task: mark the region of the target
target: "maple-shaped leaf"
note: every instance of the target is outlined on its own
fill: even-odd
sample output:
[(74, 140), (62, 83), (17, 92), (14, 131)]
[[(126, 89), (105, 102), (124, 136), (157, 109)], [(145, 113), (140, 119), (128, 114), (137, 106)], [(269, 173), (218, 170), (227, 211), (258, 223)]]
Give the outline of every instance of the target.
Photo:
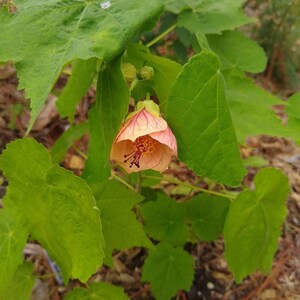
[(0, 9), (0, 22), (1, 26), (0, 37), (1, 42), (0, 49), (0, 61), (13, 61), (18, 71), (20, 89), (26, 88), (26, 96), (31, 99), (32, 113), (28, 131), (32, 128), (34, 122), (55, 82), (59, 76), (62, 69), (68, 62), (78, 58), (86, 60), (92, 57), (96, 57), (107, 62), (122, 52), (135, 35), (152, 26), (164, 7), (162, 1), (156, 0), (142, 2), (138, 0), (130, 0), (126, 1), (118, 0), (111, 1), (83, 0), (43, 0), (39, 1), (31, 0), (14, 0), (17, 11), (11, 14), (4, 9)]
[[(38, 241), (48, 252), (51, 258), (57, 263), (66, 282), (71, 277), (86, 282), (102, 263), (104, 254), (104, 240), (102, 234), (102, 227), (100, 219), (100, 213), (96, 206), (95, 200), (89, 187), (85, 181), (56, 164), (52, 164), (50, 155), (44, 147), (34, 140), (25, 138), (14, 141), (7, 145), (6, 150), (0, 155), (0, 169), (9, 182), (7, 193), (3, 199), (4, 207), (18, 216), (33, 240)], [(3, 254), (0, 250), (0, 275), (2, 264), (6, 273), (2, 272), (6, 277), (16, 269), (10, 270), (21, 262), (18, 254), (25, 244), (21, 229), (15, 223), (10, 231), (6, 229), (11, 220), (3, 221), (0, 213), (0, 236), (3, 231), (7, 237), (0, 244), (0, 248), (7, 249)]]
[(121, 250), (135, 246), (142, 246), (151, 248), (152, 244), (145, 234), (141, 225), (136, 218), (135, 214), (132, 210), (134, 206), (135, 206), (143, 200), (142, 196), (124, 187), (120, 184), (110, 180), (106, 180), (100, 184), (93, 185), (92, 188), (97, 205), (101, 212), (101, 219), (103, 227), (103, 233), (106, 244), (105, 251), (105, 263), (111, 265), (111, 254), (113, 250)]

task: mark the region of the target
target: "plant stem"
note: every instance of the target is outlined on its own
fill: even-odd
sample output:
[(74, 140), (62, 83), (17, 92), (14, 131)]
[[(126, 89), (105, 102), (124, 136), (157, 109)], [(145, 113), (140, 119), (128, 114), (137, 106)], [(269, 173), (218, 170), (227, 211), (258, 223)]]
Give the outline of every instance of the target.
[(130, 85), (129, 90), (129, 92), (132, 92), (133, 88), (134, 89), (138, 82), (139, 81), (138, 78), (135, 78)]
[(183, 182), (179, 180), (170, 177), (166, 177), (148, 176), (144, 175), (143, 178), (152, 179), (157, 179), (163, 181), (165, 181), (179, 185), (185, 186), (190, 188), (194, 190), (201, 191), (201, 192), (217, 196), (225, 198), (227, 198), (231, 201), (232, 201), (236, 198), (234, 195), (226, 194), (218, 192), (205, 189), (193, 185), (188, 183)]
[(130, 189), (134, 191), (135, 191), (137, 190), (133, 187), (123, 179), (120, 177), (114, 174), (113, 173), (112, 177), (124, 185)]
[(167, 29), (151, 41), (146, 45), (149, 48), (150, 47), (159, 41), (164, 37), (170, 32), (176, 28), (177, 24), (173, 24), (172, 26)]

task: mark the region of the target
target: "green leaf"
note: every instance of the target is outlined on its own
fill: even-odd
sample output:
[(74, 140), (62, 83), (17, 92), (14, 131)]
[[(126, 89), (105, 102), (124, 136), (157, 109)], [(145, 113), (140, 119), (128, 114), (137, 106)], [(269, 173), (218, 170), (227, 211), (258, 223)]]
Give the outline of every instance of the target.
[(194, 275), (194, 264), (193, 257), (189, 254), (181, 249), (175, 248), (167, 244), (160, 244), (154, 249), (149, 251), (149, 255), (146, 259), (143, 269), (142, 280), (150, 282), (155, 299), (160, 300), (165, 300), (170, 299), (176, 294), (178, 290), (183, 289), (188, 291), (191, 287)]
[(145, 65), (150, 66), (154, 69), (153, 88), (156, 93), (159, 100), (161, 110), (164, 112), (166, 107), (170, 89), (182, 67), (181, 65), (169, 59), (157, 56), (150, 53), (148, 48), (139, 44), (129, 46), (127, 50), (126, 60), (137, 66), (138, 69)]
[(187, 202), (187, 218), (191, 220), (193, 231), (199, 236), (201, 240), (208, 241), (212, 241), (218, 238), (223, 231), (224, 223), (229, 209), (230, 201), (224, 198), (220, 197), (212, 196), (206, 194), (202, 194), (193, 198), (191, 201)]
[(24, 227), (20, 224), (19, 220), (7, 209), (0, 209), (0, 270), (0, 295), (2, 294), (6, 287), (13, 279), (15, 273), (18, 267), (23, 261), (23, 256), (22, 251), (25, 246), (27, 239), (28, 234)]
[(171, 89), (167, 109), (167, 119), (177, 139), (179, 154), (179, 158), (184, 162), (194, 171), (199, 174), (229, 185), (234, 186), (239, 185), (245, 173), (239, 151), (225, 94), (225, 88), (222, 75), (220, 72), (220, 63), (218, 59), (213, 53), (204, 51), (193, 57), (183, 68)]
[(128, 110), (129, 100), (130, 95), (128, 87), (123, 77), (121, 69), (121, 57), (118, 57), (117, 59), (110, 63), (104, 71), (99, 73), (97, 88), (96, 102), (89, 114), (90, 139), (88, 159), (82, 176), (90, 183), (100, 182), (106, 179), (110, 176), (110, 163), (109, 158), (112, 145), (115, 137)]
[(212, 33), (221, 33), (221, 31), (233, 29), (252, 21), (244, 14), (241, 8), (245, 0), (225, 0), (221, 1), (209, 0), (185, 0), (181, 1), (173, 0), (169, 0), (166, 5), (166, 9), (178, 15), (178, 25), (186, 27), (189, 30), (193, 32)]
[(225, 223), (224, 233), (225, 243), (225, 254), (228, 264), (229, 269), (232, 271), (237, 282), (240, 282), (246, 275), (250, 274), (258, 269), (264, 272), (271, 270), (272, 264), (272, 260), (277, 248), (278, 240), (281, 234), (281, 227), (287, 213), (286, 204), (286, 199), (289, 192), (289, 187), (288, 178), (276, 169), (269, 168), (260, 170), (254, 178), (255, 190), (251, 191), (248, 190), (240, 193), (236, 200), (232, 203)]
[(103, 233), (106, 243), (105, 251), (106, 255), (105, 259), (107, 264), (111, 264), (111, 255), (113, 250), (121, 250), (135, 246), (152, 247), (151, 243), (147, 237), (141, 225), (137, 220), (133, 210), (132, 212), (133, 207), (143, 200), (142, 196), (130, 190), (115, 182), (106, 180), (108, 181), (92, 186), (92, 187), (97, 204), (101, 211), (101, 218), (103, 226)]
[(89, 299), (98, 300), (129, 300), (129, 299), (125, 294), (122, 288), (113, 285), (108, 283), (102, 282), (95, 282), (90, 285), (88, 289), (84, 288), (75, 288), (74, 290), (67, 294), (67, 296), (63, 299), (68, 300), (91, 300)]
[(122, 52), (135, 35), (152, 25), (162, 11), (164, 5), (160, 0), (155, 0), (141, 3), (140, 0), (130, 0), (125, 2), (121, 0), (112, 1), (111, 6), (107, 8), (101, 7), (103, 1), (93, 0), (88, 1), (82, 0), (70, 0), (66, 1), (54, 0), (42, 1), (38, 3), (34, 0), (24, 1), (13, 1), (18, 10), (10, 17), (2, 11), (0, 15), (1, 30), (0, 35), (1, 44), (0, 61), (13, 61), (17, 69), (20, 82), (19, 89), (26, 88), (26, 97), (31, 98), (32, 115), (28, 131), (30, 130), (47, 97), (65, 64), (77, 58), (85, 60), (93, 57), (101, 59), (107, 62)]
[(79, 140), (82, 136), (88, 132), (88, 123), (83, 123), (75, 125), (74, 125), (69, 128), (63, 133), (52, 147), (50, 152), (53, 164), (54, 163), (59, 163), (64, 159), (65, 155), (69, 149), (74, 143), (75, 141)]
[(287, 127), (291, 130), (290, 135), (300, 146), (300, 135), (299, 131), (300, 125), (300, 93), (298, 92), (291, 96), (286, 103), (286, 107), (285, 110), (288, 117)]
[(227, 31), (222, 33), (222, 35), (208, 35), (207, 37), (211, 50), (213, 51), (220, 57), (222, 69), (226, 69), (237, 68), (243, 71), (254, 73), (258, 73), (263, 71), (266, 66), (267, 58), (265, 54), (263, 49), (254, 41), (238, 31)]
[(286, 127), (282, 125), (282, 121), (278, 118), (272, 109), (272, 106), (284, 103), (280, 99), (276, 97), (254, 84), (251, 79), (238, 76), (232, 76), (227, 74), (225, 77), (227, 89), (228, 104), (231, 112), (232, 118), (238, 141), (242, 144), (244, 144), (247, 137), (262, 134), (266, 134), (274, 136), (288, 137), (289, 133)]
[(28, 262), (24, 262), (23, 264), (19, 266), (14, 275), (13, 279), (7, 284), (3, 293), (0, 292), (0, 297), (1, 299), (10, 300), (22, 299), (23, 300), (29, 300), (31, 295), (32, 290), (35, 282), (35, 279), (33, 275), (34, 268), (33, 264)]
[(88, 60), (75, 60), (72, 64), (72, 74), (68, 80), (67, 84), (62, 93), (56, 101), (56, 105), (62, 118), (67, 117), (72, 122), (74, 121), (74, 117), (77, 104), (81, 101), (82, 97), (86, 94), (89, 88), (92, 83), (96, 73), (97, 60), (96, 58), (92, 58)]
[(173, 245), (183, 245), (187, 242), (188, 238), (188, 228), (186, 223), (185, 214), (185, 208), (183, 204), (179, 204), (174, 200), (163, 194), (159, 193), (156, 201), (149, 201), (142, 205), (141, 210), (142, 215), (144, 220), (144, 224), (146, 232), (153, 238), (158, 240), (167, 242)]
[(243, 160), (243, 162), (245, 167), (251, 167), (258, 168), (265, 167), (269, 164), (268, 161), (267, 161), (261, 157), (257, 156), (250, 156)]
[(71, 172), (50, 163), (50, 155), (44, 147), (31, 139), (22, 139), (10, 143), (0, 158), (0, 167), (9, 181), (8, 191), (4, 199), (5, 207), (10, 209), (20, 216), (27, 227), (32, 239), (37, 240), (49, 253), (53, 260), (57, 262), (63, 274), (65, 281), (71, 276), (85, 282), (97, 269), (102, 264), (103, 256), (103, 244), (102, 229), (98, 211), (95, 207), (96, 203), (88, 186), (81, 178), (77, 177)]

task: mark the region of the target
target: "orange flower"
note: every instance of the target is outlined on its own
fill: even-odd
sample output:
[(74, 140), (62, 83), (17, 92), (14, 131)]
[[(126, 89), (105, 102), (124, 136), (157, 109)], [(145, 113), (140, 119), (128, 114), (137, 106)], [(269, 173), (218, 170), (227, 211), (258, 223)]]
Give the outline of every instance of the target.
[(152, 100), (146, 100), (138, 103), (137, 106), (136, 111), (129, 115), (121, 128), (114, 141), (110, 155), (110, 159), (115, 161), (129, 173), (150, 169), (156, 170), (162, 172), (167, 169), (172, 156), (177, 156), (177, 144), (176, 139), (167, 123), (160, 115), (158, 106)]

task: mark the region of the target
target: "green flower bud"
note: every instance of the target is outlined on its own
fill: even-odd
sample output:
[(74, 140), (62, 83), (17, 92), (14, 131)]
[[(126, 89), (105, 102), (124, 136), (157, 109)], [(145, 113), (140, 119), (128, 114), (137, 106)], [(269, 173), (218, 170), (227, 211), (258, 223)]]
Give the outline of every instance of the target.
[(137, 71), (134, 65), (133, 65), (129, 63), (123, 63), (122, 66), (122, 72), (124, 77), (126, 81), (133, 81), (136, 77)]
[(143, 80), (149, 80), (153, 78), (154, 74), (154, 69), (152, 67), (148, 66), (143, 66), (145, 67), (142, 67), (139, 73), (140, 78)]

